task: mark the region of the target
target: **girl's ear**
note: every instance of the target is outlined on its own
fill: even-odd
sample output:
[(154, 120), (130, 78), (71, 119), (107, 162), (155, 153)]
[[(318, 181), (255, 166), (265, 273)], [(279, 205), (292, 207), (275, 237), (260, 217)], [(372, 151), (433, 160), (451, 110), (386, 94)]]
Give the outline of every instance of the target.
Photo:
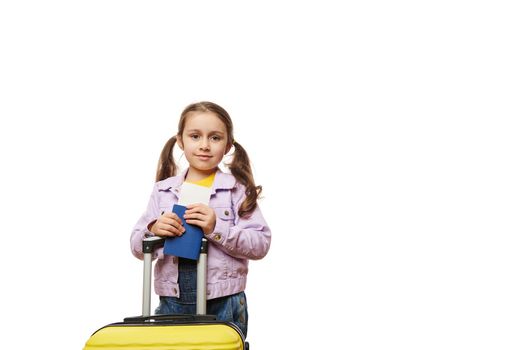
[(225, 150), (224, 155), (228, 154), (231, 148), (232, 148), (232, 144), (231, 144), (227, 146)]
[(178, 135), (176, 136), (177, 142), (177, 143), (180, 149), (184, 151), (184, 147), (182, 142), (182, 138)]

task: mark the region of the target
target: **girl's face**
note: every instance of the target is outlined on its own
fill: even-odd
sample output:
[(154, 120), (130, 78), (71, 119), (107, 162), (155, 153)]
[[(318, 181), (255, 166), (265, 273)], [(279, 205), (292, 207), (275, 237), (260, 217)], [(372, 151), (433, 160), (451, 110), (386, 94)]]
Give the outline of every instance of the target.
[(217, 167), (222, 160), (224, 155), (229, 151), (230, 147), (227, 143), (227, 131), (223, 122), (213, 112), (193, 112), (187, 116), (184, 128), (182, 132), (182, 136), (178, 136), (177, 140), (179, 147), (183, 150), (190, 167), (189, 172), (187, 176), (191, 176), (194, 180), (205, 177), (216, 171)]

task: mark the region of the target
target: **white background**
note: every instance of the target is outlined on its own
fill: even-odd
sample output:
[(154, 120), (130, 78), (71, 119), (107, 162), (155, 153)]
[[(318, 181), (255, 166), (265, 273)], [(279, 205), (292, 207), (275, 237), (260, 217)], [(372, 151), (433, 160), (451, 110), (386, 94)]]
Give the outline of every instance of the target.
[(175, 132), (180, 111), (191, 102), (210, 99), (228, 109), (234, 121), (236, 137), (252, 158), (257, 183), (263, 185), (265, 198), (259, 203), (273, 231), (272, 249), (264, 260), (252, 262), (247, 291), (250, 315), (249, 338), (255, 349), (524, 349), (526, 320), (525, 247), (526, 172), (525, 159), (526, 34), (525, 14), (520, 1), (360, 1), (355, 2), (315, 1), (290, 2), (204, 1), (103, 1), (4, 1), (0, 6), (0, 150), (2, 167), (0, 186), (2, 246), (0, 304), (4, 320), (2, 343), (11, 343), (10, 348), (80, 349), (93, 331), (104, 325), (141, 312), (141, 263), (129, 253), (129, 233), (147, 204), (161, 147)]

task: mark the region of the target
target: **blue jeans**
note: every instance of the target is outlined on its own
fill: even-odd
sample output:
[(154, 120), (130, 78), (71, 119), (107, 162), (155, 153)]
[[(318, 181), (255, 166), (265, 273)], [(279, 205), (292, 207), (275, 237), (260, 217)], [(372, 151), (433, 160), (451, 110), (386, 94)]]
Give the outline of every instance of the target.
[[(232, 322), (238, 326), (246, 338), (248, 325), (248, 316), (245, 293), (241, 292), (236, 294), (215, 299), (209, 300), (207, 303), (207, 314), (216, 315), (217, 319), (221, 321)], [(155, 309), (155, 314), (196, 314), (196, 307), (195, 303), (191, 304), (181, 303), (177, 297), (165, 297), (161, 296), (159, 306)]]
[[(196, 314), (196, 272), (195, 263), (180, 258), (179, 271), (180, 298), (174, 297), (161, 296), (159, 306), (155, 309), (155, 314)], [(207, 314), (214, 315), (220, 321), (231, 322), (238, 326), (246, 338), (248, 326), (248, 315), (246, 297), (244, 292), (209, 300), (207, 302)]]

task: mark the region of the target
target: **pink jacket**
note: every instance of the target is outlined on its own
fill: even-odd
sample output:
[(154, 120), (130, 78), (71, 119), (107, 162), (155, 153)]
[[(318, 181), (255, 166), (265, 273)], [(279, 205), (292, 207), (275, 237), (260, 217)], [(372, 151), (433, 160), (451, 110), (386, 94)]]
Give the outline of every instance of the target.
[[(264, 257), (269, 250), (271, 239), (271, 232), (258, 206), (249, 218), (240, 218), (237, 213), (240, 206), (245, 198), (245, 187), (237, 182), (233, 175), (218, 171), (214, 180), (209, 206), (215, 210), (216, 216), (216, 225), (214, 231), (205, 237), (209, 240), (207, 290), (207, 298), (211, 299), (242, 292), (245, 288), (248, 269), (248, 259), (258, 260)], [(155, 184), (145, 213), (140, 217), (131, 234), (131, 249), (134, 256), (142, 260), (142, 239), (152, 234), (147, 230), (147, 225), (158, 218), (162, 211), (171, 211), (173, 206), (178, 200), (178, 194), (187, 172), (187, 170), (180, 175), (168, 178)], [(178, 273), (178, 259), (172, 256), (164, 256), (161, 247), (154, 252), (153, 257), (157, 259), (154, 272), (155, 279), (154, 283), (155, 291), (159, 296), (179, 296)]]

